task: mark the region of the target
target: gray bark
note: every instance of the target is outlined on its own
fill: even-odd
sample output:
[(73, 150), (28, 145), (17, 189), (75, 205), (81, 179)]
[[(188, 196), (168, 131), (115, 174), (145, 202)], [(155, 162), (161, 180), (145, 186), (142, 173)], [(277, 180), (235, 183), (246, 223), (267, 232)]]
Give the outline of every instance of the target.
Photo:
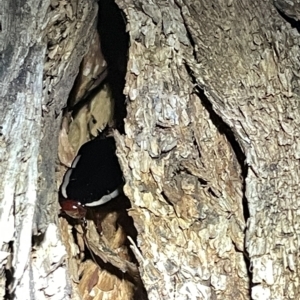
[[(57, 192), (55, 180), (55, 165), (57, 157), (57, 140), (61, 117), (61, 110), (65, 105), (82, 57), (92, 36), (84, 34), (94, 26), (97, 7), (93, 1), (80, 1), (69, 3), (31, 0), (22, 2), (2, 1), (0, 42), (1, 48), (1, 70), (0, 74), (1, 90), (0, 116), (1, 124), (1, 184), (0, 222), (1, 234), (0, 240), (1, 256), (0, 298), (3, 298), (6, 284), (8, 288), (7, 295), (13, 295), (17, 299), (67, 299), (70, 295), (70, 285), (67, 280), (65, 261), (65, 250), (61, 243), (57, 226)], [(32, 249), (32, 236), (42, 234), (42, 241)], [(9, 272), (14, 279), (7, 283)], [(8, 270), (5, 274), (4, 269)]]
[[(117, 4), (126, 13), (130, 40), (126, 80), (127, 113), (124, 136), (116, 134), (118, 153), (126, 181), (124, 190), (132, 204), (131, 215), (138, 233), (137, 246), (132, 240), (132, 248), (139, 262), (140, 274), (150, 299), (296, 299), (299, 292), (298, 240), (299, 158), (299, 32), (288, 23), (289, 18), (299, 20), (298, 6), (289, 1), (231, 2), (215, 2), (183, 0), (142, 2), (116, 0)], [(61, 115), (77, 73), (80, 62), (87, 49), (95, 31), (96, 4), (92, 1), (28, 1), (16, 4), (10, 0), (2, 3), (0, 42), (1, 51), (0, 82), (1, 89), (0, 130), (1, 179), (0, 184), (0, 269), (0, 298), (5, 295), (5, 286), (9, 284), (7, 293), (18, 299), (75, 299), (66, 270), (66, 250), (62, 243), (56, 216), (58, 212), (55, 171)], [(96, 271), (95, 265), (88, 261), (86, 268), (92, 273), (86, 273), (79, 287), (88, 298), (84, 285)], [(74, 244), (69, 237), (63, 237), (70, 257)], [(63, 236), (67, 236), (70, 228), (64, 219), (60, 221)], [(124, 286), (125, 293), (130, 297), (133, 289)], [(14, 280), (8, 282), (10, 272)], [(249, 217), (243, 214), (249, 208)]]

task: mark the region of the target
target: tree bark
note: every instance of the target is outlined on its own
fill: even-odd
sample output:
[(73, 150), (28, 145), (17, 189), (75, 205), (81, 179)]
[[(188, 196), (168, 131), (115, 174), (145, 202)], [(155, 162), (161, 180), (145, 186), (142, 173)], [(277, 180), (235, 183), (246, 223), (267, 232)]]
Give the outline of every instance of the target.
[[(130, 39), (125, 89), (127, 112), (125, 123), (125, 135), (116, 134), (117, 151), (126, 181), (124, 191), (132, 203), (131, 215), (138, 233), (137, 246), (132, 240), (132, 248), (139, 262), (140, 274), (150, 299), (296, 299), (299, 292), (298, 240), (299, 158), (299, 44), (299, 24), (291, 22), (299, 19), (298, 7), (284, 1), (264, 1), (214, 2), (185, 0), (140, 2), (115, 0), (118, 5), (126, 14)], [(55, 173), (61, 112), (64, 107), (78, 71), (79, 65), (95, 32), (96, 5), (94, 1), (48, 1), (28, 0), (20, 4), (10, 1), (2, 1), (3, 13), (0, 25), (1, 65), (0, 153), (1, 157), (0, 208), (0, 264), (0, 295), (17, 299), (76, 299), (66, 272), (65, 258), (66, 250), (62, 244), (56, 216), (58, 211)]]
[[(299, 81), (298, 68), (299, 32), (286, 21), (270, 1), (214, 2), (180, 0), (172, 2), (155, 1), (139, 3), (132, 1), (116, 1), (127, 14), (130, 44), (125, 93), (128, 97), (126, 134), (120, 141), (119, 151), (126, 177), (125, 192), (132, 201), (132, 215), (139, 233), (138, 240), (141, 274), (150, 299), (280, 299), (294, 299), (299, 293), (297, 281), (299, 277), (298, 256), (298, 233), (299, 129)], [(245, 165), (236, 163), (244, 157), (239, 154), (239, 148), (245, 154)], [(298, 12), (291, 13), (289, 5), (288, 17), (297, 17)], [(243, 211), (248, 219), (246, 229)], [(247, 272), (248, 255), (250, 264)], [(238, 143), (232, 142), (231, 135)], [(243, 196), (247, 202), (243, 204)]]
[[(70, 285), (67, 279), (65, 260), (66, 251), (60, 240), (57, 224), (57, 191), (55, 179), (55, 166), (57, 155), (57, 140), (62, 110), (66, 103), (71, 88), (75, 79), (81, 59), (84, 54), (91, 39), (97, 11), (97, 7), (94, 1), (53, 2), (47, 1), (29, 0), (24, 2), (2, 1), (0, 42), (1, 48), (1, 70), (0, 74), (1, 90), (1, 107), (0, 111), (1, 129), (1, 198), (0, 221), (1, 235), (0, 239), (1, 257), (0, 298), (11, 297), (18, 299), (69, 299), (71, 294)], [(32, 235), (36, 237), (32, 248)], [(92, 32), (87, 36), (85, 32)]]

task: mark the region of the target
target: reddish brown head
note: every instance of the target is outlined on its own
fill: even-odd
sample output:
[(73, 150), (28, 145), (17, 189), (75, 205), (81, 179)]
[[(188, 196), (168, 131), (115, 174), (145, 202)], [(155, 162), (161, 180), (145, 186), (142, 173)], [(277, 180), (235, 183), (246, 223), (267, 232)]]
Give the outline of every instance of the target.
[(63, 211), (69, 216), (75, 219), (81, 219), (85, 218), (86, 214), (86, 210), (84, 206), (82, 206), (80, 202), (72, 200), (66, 199), (64, 199), (60, 201), (61, 210)]

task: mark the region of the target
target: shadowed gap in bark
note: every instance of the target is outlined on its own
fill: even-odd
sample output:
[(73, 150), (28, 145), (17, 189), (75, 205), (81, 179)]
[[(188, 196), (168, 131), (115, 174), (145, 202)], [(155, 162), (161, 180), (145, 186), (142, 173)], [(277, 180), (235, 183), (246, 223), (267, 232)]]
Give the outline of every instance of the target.
[(300, 21), (296, 19), (298, 18), (297, 13), (294, 14), (294, 10), (293, 6), (289, 7), (290, 6), (284, 4), (288, 4), (284, 2), (286, 1), (274, 1), (274, 5), (277, 11), (282, 18), (291, 25), (292, 28), (296, 28), (299, 33), (300, 31)]
[(126, 19), (124, 14), (118, 7), (114, 1), (110, 0), (101, 0), (99, 3), (99, 14), (98, 29), (101, 41), (102, 52), (108, 64), (108, 72), (107, 79), (112, 91), (112, 96), (115, 101), (115, 112), (116, 126), (120, 133), (124, 134), (124, 119), (126, 115), (125, 97), (123, 91), (125, 84), (126, 69), (128, 57), (129, 37), (126, 31)]
[[(195, 92), (198, 96), (202, 104), (209, 113), (211, 120), (216, 127), (220, 133), (225, 135), (233, 150), (235, 154), (237, 160), (241, 168), (243, 181), (243, 197), (242, 201), (243, 205), (243, 213), (246, 224), (250, 215), (249, 212), (247, 200), (245, 195), (245, 191), (246, 187), (245, 180), (247, 177), (248, 172), (248, 168), (245, 163), (246, 157), (235, 137), (233, 132), (230, 128), (214, 110), (212, 104), (206, 96), (203, 89), (202, 89), (196, 84), (196, 80), (192, 74), (194, 73), (191, 70), (188, 65), (184, 65), (190, 75), (192, 81), (195, 86)], [(247, 253), (245, 251), (244, 256), (245, 262), (247, 266), (248, 274), (250, 280), (250, 284), (252, 281), (252, 275), (250, 269), (250, 263), (249, 258)]]
[[(5, 270), (6, 284), (5, 289), (6, 289), (4, 297), (4, 300), (10, 300), (15, 298), (15, 294), (13, 290), (13, 292), (10, 292), (10, 287), (13, 283), (14, 277), (14, 268), (12, 267), (10, 268), (6, 268)], [(13, 253), (13, 242), (9, 242), (9, 247), (10, 253)], [(11, 258), (12, 260), (12, 257)]]
[[(203, 89), (198, 85), (195, 77), (193, 73), (188, 64), (185, 64), (186, 70), (190, 76), (191, 80), (195, 87), (195, 91), (199, 98), (202, 104), (206, 109), (209, 112), (210, 118), (213, 123), (218, 129), (220, 133), (225, 135), (233, 150), (236, 156), (236, 158), (241, 168), (241, 173), (243, 180), (243, 197), (242, 201), (243, 207), (243, 213), (246, 225), (248, 219), (250, 216), (247, 200), (245, 195), (246, 187), (246, 180), (248, 172), (248, 168), (245, 163), (246, 157), (234, 135), (233, 131), (230, 128), (214, 110), (212, 104), (206, 96)], [(195, 49), (195, 43), (192, 35), (186, 23), (185, 25), (187, 35), (192, 46), (193, 50), (193, 55), (196, 61), (198, 61), (198, 55)], [(251, 286), (252, 284), (252, 275), (250, 262), (248, 254), (245, 248), (244, 253), (244, 259), (247, 267), (248, 277)], [(251, 299), (251, 289), (249, 286), (249, 296)], [(184, 23), (184, 16), (183, 18), (182, 18)], [(235, 250), (239, 251), (238, 249)]]
[[(94, 95), (101, 91), (105, 84), (109, 85), (111, 91), (111, 95), (114, 100), (114, 127), (122, 134), (124, 134), (124, 119), (126, 115), (125, 97), (123, 91), (125, 84), (125, 80), (127, 61), (127, 55), (129, 43), (129, 38), (126, 32), (126, 20), (122, 12), (112, 0), (104, 0), (99, 2), (98, 29), (100, 40), (102, 53), (107, 63), (107, 69), (100, 74), (103, 78), (100, 82), (100, 84), (87, 93), (82, 99), (73, 106), (71, 101), (76, 92), (73, 88), (65, 112), (72, 111), (72, 117), (75, 117), (82, 107), (86, 105), (92, 100)], [(137, 246), (137, 232), (134, 226), (132, 218), (128, 216), (127, 210), (131, 207), (129, 199), (124, 196), (102, 205), (98, 208), (94, 208), (88, 211), (87, 215), (87, 219), (93, 220), (97, 228), (101, 231), (101, 222), (110, 212), (118, 212), (119, 216), (118, 221), (118, 225), (125, 229), (126, 235), (131, 237)], [(147, 299), (147, 294), (140, 278), (131, 278), (130, 274), (125, 274), (111, 263), (102, 261), (99, 257), (92, 253), (88, 245), (85, 246), (85, 256), (84, 260), (91, 259), (101, 268), (121, 279), (126, 279), (135, 284), (136, 288), (134, 299)], [(130, 247), (130, 243), (127, 239), (124, 243), (127, 247), (132, 262), (139, 265)], [(64, 216), (72, 226), (78, 225), (78, 221), (67, 216)], [(75, 226), (72, 233), (75, 243), (79, 241), (77, 241)], [(74, 86), (77, 84), (75, 80)]]
[(290, 24), (292, 28), (296, 28), (299, 33), (300, 31), (300, 21), (297, 21), (290, 17), (286, 15), (281, 11), (277, 9), (277, 10), (279, 14), (284, 20)]

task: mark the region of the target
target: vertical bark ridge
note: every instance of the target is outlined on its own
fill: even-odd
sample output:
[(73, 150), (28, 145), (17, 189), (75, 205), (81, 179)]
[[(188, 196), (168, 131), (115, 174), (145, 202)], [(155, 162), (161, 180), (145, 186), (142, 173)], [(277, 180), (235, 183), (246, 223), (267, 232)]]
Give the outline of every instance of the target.
[(193, 90), (193, 85), (184, 63), (185, 56), (192, 56), (193, 52), (178, 4), (161, 1), (139, 4), (116, 1), (127, 16), (130, 39), (129, 59), (124, 93), (128, 97), (124, 137), (117, 137), (118, 153), (126, 181), (125, 192), (132, 202), (131, 214), (138, 232), (138, 245), (141, 252), (136, 249), (136, 254), (140, 261), (140, 271), (150, 299), (232, 299), (232, 294), (237, 299), (245, 299), (249, 292), (249, 286), (243, 253), (244, 245), (243, 231), (245, 227), (242, 204), (242, 180), (240, 167), (225, 135), (221, 134), (209, 118), (209, 114)]
[(300, 275), (297, 263), (298, 235), (297, 227), (299, 207), (297, 203), (299, 196), (298, 188), (299, 174), (299, 116), (298, 112), (299, 90), (299, 76), (295, 72), (299, 67), (299, 61), (296, 57), (299, 49), (299, 33), (283, 20), (269, 1), (251, 3), (244, 1), (223, 3), (222, 1), (211, 3), (202, 1), (195, 3), (191, 1), (176, 1), (181, 8), (185, 23), (197, 47), (196, 57), (186, 55), (185, 58), (199, 84), (213, 105), (214, 109), (231, 128), (245, 153), (248, 170), (246, 181), (246, 196), (248, 201), (250, 217), (248, 221), (246, 240), (246, 244), (250, 259), (253, 278), (252, 299), (293, 299), (299, 292), (299, 287), (293, 280)]

